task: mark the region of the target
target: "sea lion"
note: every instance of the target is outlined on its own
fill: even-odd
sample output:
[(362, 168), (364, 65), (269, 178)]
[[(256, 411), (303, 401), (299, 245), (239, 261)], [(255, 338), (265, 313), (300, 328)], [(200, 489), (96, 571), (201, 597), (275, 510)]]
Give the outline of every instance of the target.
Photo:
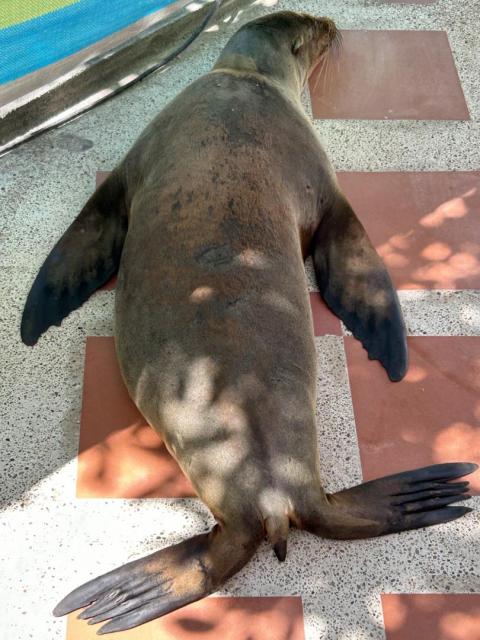
[(478, 468), (472, 463), (443, 464), (389, 476), (329, 495), (323, 490), (319, 476), (315, 420), (316, 362), (311, 313), (305, 284), (303, 261), (311, 253), (322, 297), (373, 357), (381, 361), (392, 381), (403, 378), (407, 365), (405, 329), (396, 293), (385, 268), (336, 181), (335, 174), (298, 99), (310, 71), (337, 41), (338, 32), (331, 19), (281, 11), (246, 24), (231, 38), (211, 71), (191, 84), (152, 122), (116, 169), (98, 189), (47, 258), (29, 293), (20, 329), (24, 343), (32, 345), (49, 326), (57, 324), (117, 271), (115, 340), (120, 367), (131, 398), (158, 433), (216, 519), (214, 529), (119, 568), (76, 589), (55, 607), (56, 616), (87, 606), (79, 616), (94, 623), (110, 620), (98, 633), (124, 630), (153, 619), (212, 593), (248, 562), (266, 534), (279, 560), (285, 560), (289, 526), (294, 526), (320, 536), (342, 539), (366, 538), (447, 522), (468, 513), (466, 506), (447, 506), (466, 497), (468, 482), (450, 482)]

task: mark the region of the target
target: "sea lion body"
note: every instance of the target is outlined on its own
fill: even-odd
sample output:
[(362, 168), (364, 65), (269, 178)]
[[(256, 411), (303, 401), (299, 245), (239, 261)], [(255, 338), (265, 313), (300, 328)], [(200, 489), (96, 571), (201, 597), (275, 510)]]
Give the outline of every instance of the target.
[(218, 522), (214, 529), (130, 563), (75, 589), (54, 608), (56, 616), (87, 606), (80, 616), (94, 623), (110, 620), (98, 633), (128, 629), (210, 594), (247, 563), (266, 535), (279, 559), (284, 561), (290, 525), (330, 538), (366, 538), (446, 522), (464, 515), (470, 509), (449, 504), (465, 498), (468, 482), (450, 483), (452, 479), (471, 473), (477, 466), (469, 463), (445, 464), (389, 476), (327, 496), (319, 478), (315, 423), (316, 356), (303, 261), (311, 253), (319, 288), (325, 301), (395, 381), (404, 377), (407, 365), (405, 329), (398, 300), (390, 278), (337, 182), (330, 164), (300, 104), (300, 92), (312, 67), (338, 39), (333, 21), (285, 11), (248, 23), (230, 40), (212, 71), (193, 83), (157, 117), (106, 181), (100, 186), (44, 262), (28, 295), (21, 326), (22, 341), (32, 346), (48, 327), (59, 322), (118, 270), (115, 334), (118, 358), (130, 396), (158, 433)]
[(331, 201), (335, 188), (333, 173), (308, 120), (278, 88), (259, 78), (214, 71), (193, 84), (154, 122), (134, 153), (141, 161), (142, 184), (134, 191), (116, 291), (116, 342), (119, 361), (128, 388), (138, 407), (165, 441), (202, 498), (218, 518), (228, 508), (238, 511), (238, 504), (223, 505), (224, 494), (234, 501), (233, 486), (225, 487), (233, 473), (238, 500), (251, 504), (275, 493), (294, 511), (300, 490), (318, 478), (314, 411), (316, 378), (315, 349), (303, 263), (319, 220), (321, 199)]

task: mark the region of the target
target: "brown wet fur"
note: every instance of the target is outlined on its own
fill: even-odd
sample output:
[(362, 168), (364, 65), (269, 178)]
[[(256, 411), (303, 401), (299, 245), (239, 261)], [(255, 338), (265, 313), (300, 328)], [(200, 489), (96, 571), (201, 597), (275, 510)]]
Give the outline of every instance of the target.
[[(306, 39), (321, 31), (320, 22), (286, 13), (277, 18), (289, 25), (290, 39), (282, 32), (283, 49), (270, 67), (271, 56), (255, 52), (265, 47), (262, 21), (258, 36), (247, 31), (222, 54), (213, 71), (192, 84), (159, 115), (125, 159), (124, 168), (132, 198), (128, 232), (123, 251), (116, 293), (116, 344), (120, 364), (130, 394), (150, 423), (160, 434), (197, 491), (221, 524), (248, 508), (263, 522), (270, 514), (267, 507), (274, 501), (273, 517), (300, 522), (309, 500), (317, 503), (323, 494), (319, 484), (314, 411), (316, 378), (315, 353), (303, 264), (319, 221), (319, 204), (331, 202), (337, 189), (332, 169), (297, 100), (314, 56), (321, 47), (317, 38), (315, 51)], [(289, 49), (298, 36), (304, 39), (301, 63)], [(325, 47), (332, 40), (327, 29), (322, 41)], [(290, 63), (282, 65), (282, 53)]]
[[(392, 379), (400, 379), (406, 371), (405, 331), (396, 295), (386, 271), (337, 184), (333, 170), (300, 103), (300, 93), (311, 70), (339, 38), (331, 20), (284, 11), (247, 24), (229, 42), (212, 71), (188, 86), (150, 125), (98, 193), (117, 189), (118, 199), (112, 198), (112, 219), (128, 210), (128, 224), (118, 273), (115, 332), (118, 359), (130, 396), (162, 439), (218, 522), (213, 530), (114, 570), (69, 594), (54, 610), (57, 615), (95, 603), (81, 615), (94, 623), (111, 618), (102, 633), (133, 627), (213, 592), (249, 560), (266, 534), (280, 560), (286, 559), (288, 527), (295, 526), (330, 538), (357, 538), (380, 535), (454, 519), (467, 511), (464, 507), (435, 510), (446, 503), (431, 503), (425, 516), (421, 500), (405, 511), (405, 498), (419, 486), (425, 496), (461, 498), (467, 487), (444, 484), (473, 470), (473, 465), (444, 465), (375, 481), (327, 497), (319, 478), (315, 420), (316, 361), (312, 322), (303, 263), (312, 252), (322, 296), (374, 356), (382, 361)], [(22, 328), (23, 341), (33, 345), (39, 335), (86, 299), (81, 288), (87, 276), (77, 266), (78, 288), (58, 283), (71, 282), (71, 274), (58, 274), (62, 260), (70, 260), (61, 247), (70, 245), (67, 231), (43, 266), (27, 302)], [(78, 218), (98, 219), (103, 205), (95, 195)], [(105, 238), (94, 223), (90, 236), (92, 252)], [(97, 284), (106, 277), (99, 246)], [(111, 236), (116, 241), (124, 222)]]

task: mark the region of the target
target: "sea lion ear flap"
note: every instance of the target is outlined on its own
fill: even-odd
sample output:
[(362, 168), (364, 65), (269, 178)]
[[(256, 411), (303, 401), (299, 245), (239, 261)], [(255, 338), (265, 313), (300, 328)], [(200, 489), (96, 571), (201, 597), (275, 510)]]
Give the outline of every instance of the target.
[(407, 359), (406, 332), (398, 297), (386, 268), (371, 243), (361, 223), (342, 194), (337, 194), (333, 206), (323, 217), (315, 233), (312, 250), (315, 271), (321, 295), (329, 307), (344, 323), (356, 338), (360, 340), (367, 351), (370, 359), (379, 359), (392, 381), (399, 381), (406, 375)]
[(293, 55), (297, 56), (301, 50), (304, 44), (304, 39), (302, 35), (298, 35), (295, 39), (292, 45), (291, 50), (293, 54)]

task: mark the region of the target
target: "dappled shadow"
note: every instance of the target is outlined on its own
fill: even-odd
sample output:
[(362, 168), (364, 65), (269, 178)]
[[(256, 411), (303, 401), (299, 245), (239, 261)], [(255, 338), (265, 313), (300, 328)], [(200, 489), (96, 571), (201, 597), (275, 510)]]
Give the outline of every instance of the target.
[[(435, 463), (465, 460), (480, 463), (480, 339), (476, 337), (409, 337), (410, 367), (404, 380), (394, 385), (388, 383), (380, 366), (375, 362), (371, 362), (360, 344), (352, 338), (345, 338), (350, 383), (364, 477), (367, 480), (399, 471)], [(480, 495), (480, 472), (469, 476), (473, 492)]]
[(386, 640), (410, 640), (415, 637), (424, 640), (480, 640), (480, 594), (382, 594), (382, 603), (386, 634)]
[(77, 487), (77, 498), (142, 498), (165, 497), (188, 497), (196, 494), (190, 484), (161, 441), (148, 424), (136, 424), (121, 430), (115, 431), (100, 442), (80, 454), (78, 458)]
[(383, 259), (398, 289), (480, 289), (480, 172), (407, 172), (363, 173), (338, 173), (339, 181), (352, 205), (365, 227), (377, 250)]
[(235, 598), (210, 598), (200, 603), (196, 603), (164, 619), (165, 629), (170, 632), (172, 638), (201, 638), (205, 640), (216, 640), (220, 637), (226, 640), (268, 640), (303, 640), (303, 617), (301, 599), (297, 597), (262, 597), (254, 598), (239, 597)]
[[(304, 625), (301, 597), (213, 597), (194, 603), (138, 628), (111, 635), (112, 640), (144, 640), (158, 638), (165, 640), (237, 640), (304, 640)], [(97, 626), (91, 627), (80, 621), (73, 614), (68, 618), (67, 640), (88, 640), (96, 638)]]
[(84, 378), (84, 388), (78, 462), (77, 497), (120, 498), (172, 497), (182, 497), (195, 495), (192, 487), (159, 437), (148, 424), (131, 400), (121, 378), (115, 354), (113, 338), (87, 338)]

